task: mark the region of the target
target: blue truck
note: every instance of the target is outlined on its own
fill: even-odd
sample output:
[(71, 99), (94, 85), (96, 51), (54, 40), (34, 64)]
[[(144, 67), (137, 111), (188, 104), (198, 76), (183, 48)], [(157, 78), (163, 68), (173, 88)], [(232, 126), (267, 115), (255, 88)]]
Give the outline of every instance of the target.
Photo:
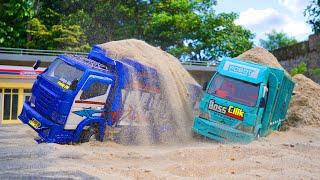
[(274, 130), (278, 130), (283, 125), (291, 98), (294, 84), (291, 78), (283, 69), (271, 67), (251, 62), (230, 58), (224, 58), (217, 68), (217, 72), (213, 76), (208, 84), (204, 85), (205, 92), (199, 104), (199, 115), (195, 117), (192, 129), (197, 134), (203, 135), (208, 138), (222, 142), (240, 142), (247, 143), (259, 137), (266, 136)]
[[(106, 51), (97, 45), (93, 47), (88, 56), (86, 57), (67, 55), (59, 55), (42, 74), (38, 75), (36, 80), (32, 88), (32, 96), (23, 105), (23, 109), (19, 117), (22, 122), (28, 125), (38, 133), (37, 142), (60, 143), (60, 144), (86, 142), (94, 138), (98, 140), (103, 141), (105, 137), (105, 131), (107, 126), (117, 126), (136, 123), (134, 118), (130, 122), (120, 119), (125, 116), (127, 117), (136, 115), (134, 111), (135, 109), (134, 99), (127, 99), (126, 93), (139, 93), (139, 95), (146, 103), (145, 108), (148, 108), (148, 104), (156, 103), (157, 98), (161, 98), (159, 74), (154, 68), (142, 64), (131, 59), (114, 60), (108, 56)], [(126, 103), (128, 111), (124, 112), (124, 101), (130, 101), (134, 104)], [(39, 64), (34, 65), (39, 67)]]

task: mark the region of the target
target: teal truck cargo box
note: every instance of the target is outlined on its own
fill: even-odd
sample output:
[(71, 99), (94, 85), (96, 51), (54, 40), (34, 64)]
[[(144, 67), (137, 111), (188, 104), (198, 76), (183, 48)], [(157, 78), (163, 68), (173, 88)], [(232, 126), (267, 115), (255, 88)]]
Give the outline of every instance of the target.
[(283, 69), (271, 67), (263, 65), (231, 58), (224, 58), (217, 68), (217, 72), (213, 76), (209, 83), (204, 86), (205, 93), (199, 104), (199, 115), (194, 118), (193, 131), (196, 133), (221, 142), (241, 142), (245, 143), (250, 142), (255, 139), (262, 136), (266, 136), (274, 130), (278, 130), (283, 124), (288, 108), (291, 99), (294, 83), (291, 78)]

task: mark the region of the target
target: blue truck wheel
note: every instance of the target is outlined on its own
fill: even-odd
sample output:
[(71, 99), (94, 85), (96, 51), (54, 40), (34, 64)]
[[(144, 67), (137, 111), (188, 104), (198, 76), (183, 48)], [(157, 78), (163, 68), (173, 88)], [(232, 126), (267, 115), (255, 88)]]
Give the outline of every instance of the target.
[(81, 133), (80, 139), (80, 143), (90, 142), (89, 141), (94, 139), (97, 140), (101, 139), (99, 137), (99, 131), (97, 127), (93, 126), (89, 126), (87, 129), (83, 129)]

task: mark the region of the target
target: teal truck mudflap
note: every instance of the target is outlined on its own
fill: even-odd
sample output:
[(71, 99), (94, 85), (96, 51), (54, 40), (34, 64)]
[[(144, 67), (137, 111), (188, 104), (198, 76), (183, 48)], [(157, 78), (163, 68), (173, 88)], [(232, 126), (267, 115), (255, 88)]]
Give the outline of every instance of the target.
[(231, 142), (245, 143), (249, 143), (255, 139), (255, 136), (252, 134), (246, 133), (242, 131), (233, 128), (217, 122), (207, 120), (197, 117), (194, 120), (194, 124), (192, 130), (197, 133), (207, 137), (214, 140), (226, 143)]

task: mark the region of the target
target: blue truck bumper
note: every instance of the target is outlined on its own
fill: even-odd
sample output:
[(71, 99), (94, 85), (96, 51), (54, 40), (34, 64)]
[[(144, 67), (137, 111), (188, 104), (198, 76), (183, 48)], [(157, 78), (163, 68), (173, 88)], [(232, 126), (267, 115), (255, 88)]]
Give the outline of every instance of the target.
[(235, 129), (219, 123), (210, 121), (197, 117), (194, 120), (194, 122), (192, 130), (197, 133), (204, 136), (217, 141), (222, 142), (231, 142), (248, 143), (254, 140), (255, 136), (252, 134), (246, 133), (242, 131)]
[[(58, 143), (62, 144), (65, 143), (72, 142), (73, 136), (73, 131), (69, 131), (65, 130), (64, 129), (63, 125), (57, 124), (47, 119), (42, 116), (36, 111), (27, 103), (26, 102), (23, 104), (23, 108), (21, 114), (20, 113), (19, 118), (23, 123), (27, 124), (38, 133), (39, 137), (35, 140), (39, 143), (42, 142), (54, 143)], [(30, 121), (34, 121), (38, 122), (37, 126), (36, 126)]]

